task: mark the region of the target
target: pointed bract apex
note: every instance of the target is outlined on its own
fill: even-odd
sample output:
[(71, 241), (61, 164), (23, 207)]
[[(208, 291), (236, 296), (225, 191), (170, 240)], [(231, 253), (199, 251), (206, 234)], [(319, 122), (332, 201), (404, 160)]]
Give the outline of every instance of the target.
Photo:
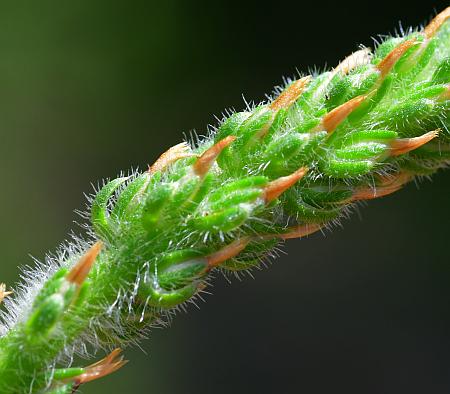
[(362, 95), (354, 98), (350, 100), (335, 108), (326, 115), (324, 117), (321, 123), (322, 128), (330, 134), (351, 114), (367, 97), (366, 95)]
[(340, 74), (346, 75), (354, 69), (359, 66), (369, 64), (372, 58), (371, 48), (363, 48), (353, 53), (347, 57), (336, 66), (333, 71), (333, 75), (337, 73), (342, 73)]
[(442, 25), (450, 16), (450, 7), (448, 7), (440, 13), (427, 25), (423, 31), (424, 36), (429, 39), (433, 37)]
[(376, 67), (380, 72), (380, 76), (382, 79), (390, 72), (392, 68), (403, 55), (406, 51), (414, 45), (418, 43), (416, 39), (410, 39), (403, 42), (398, 45), (387, 55), (386, 55)]
[(103, 242), (98, 241), (86, 252), (72, 268), (66, 276), (66, 280), (79, 286), (83, 283), (90, 271), (95, 261), (103, 246)]
[(277, 237), (284, 240), (304, 237), (314, 233), (322, 229), (324, 225), (325, 224), (311, 223), (307, 223), (309, 224), (304, 224), (297, 226), (289, 228), (287, 232), (286, 233), (278, 234)]
[(305, 88), (311, 80), (312, 76), (310, 75), (295, 81), (286, 88), (269, 106), (271, 110), (278, 111), (284, 108), (289, 108), (300, 96), (303, 92)]
[(283, 177), (281, 177), (269, 183), (264, 189), (264, 199), (266, 203), (270, 203), (272, 201), (276, 199), (284, 192), (291, 187), (302, 178), (308, 171), (308, 167), (302, 167), (290, 175)]
[(404, 185), (410, 181), (413, 177), (410, 173), (406, 172), (400, 172), (399, 174), (382, 177), (380, 184), (372, 188), (368, 187), (364, 187), (356, 188), (353, 195), (351, 199), (353, 201), (369, 200), (378, 198), (386, 196), (391, 194), (401, 189)]
[(398, 156), (419, 148), (438, 136), (440, 131), (441, 130), (437, 129), (429, 132), (421, 136), (410, 138), (399, 139), (395, 140), (390, 143), (390, 156)]
[(126, 364), (128, 361), (123, 359), (123, 356), (120, 355), (122, 350), (118, 348), (113, 350), (110, 354), (98, 362), (86, 367), (84, 373), (75, 377), (74, 383), (77, 388), (82, 384), (101, 378), (110, 374), (116, 371)]
[(211, 270), (213, 268), (218, 266), (225, 261), (238, 255), (242, 251), (246, 248), (252, 237), (246, 236), (235, 241), (216, 252), (206, 257), (207, 263), (208, 265), (207, 270)]
[(224, 149), (228, 146), (234, 141), (236, 140), (236, 136), (227, 136), (227, 137), (219, 141), (204, 152), (200, 156), (194, 164), (193, 169), (194, 173), (199, 176), (204, 176), (208, 171), (216, 159), (222, 151)]
[(12, 291), (6, 291), (6, 285), (4, 283), (0, 283), (0, 303), (8, 296), (12, 294), (14, 292)]
[(450, 100), (450, 85), (449, 83), (446, 87), (445, 91), (439, 95), (438, 99), (442, 101)]
[(188, 144), (184, 142), (173, 146), (166, 151), (157, 159), (153, 165), (149, 166), (148, 172), (151, 174), (163, 170), (175, 162), (180, 159), (194, 156)]

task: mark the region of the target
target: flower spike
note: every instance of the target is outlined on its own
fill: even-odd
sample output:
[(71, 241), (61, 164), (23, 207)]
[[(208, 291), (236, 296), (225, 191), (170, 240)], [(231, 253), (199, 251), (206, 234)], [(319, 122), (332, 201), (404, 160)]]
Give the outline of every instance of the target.
[[(169, 149), (146, 171), (107, 181), (88, 202), (86, 242), (75, 236), (60, 252), (25, 273), (17, 298), (0, 306), (0, 393), (68, 394), (83, 384), (110, 374), (126, 363), (118, 349), (86, 368), (71, 367), (70, 361), (77, 350), (94, 354), (100, 350), (120, 348), (138, 343), (153, 326), (166, 326), (177, 311), (195, 303), (216, 272), (237, 275), (258, 268), (263, 260), (277, 253), (277, 245), (285, 240), (304, 237), (340, 223), (360, 201), (386, 196), (399, 190), (408, 182), (450, 166), (450, 124), (449, 109), (450, 87), (449, 7), (422, 30), (408, 29), (403, 37), (388, 37), (372, 51), (364, 48), (350, 55), (334, 68), (290, 82), (277, 97), (246, 105), (242, 111), (230, 111), (215, 129), (192, 144), (181, 143)], [(0, 284), (0, 302), (12, 292), (4, 284)], [(76, 255), (80, 245), (90, 245)], [(372, 249), (380, 244), (378, 239), (372, 242)], [(440, 126), (444, 132), (431, 131)]]

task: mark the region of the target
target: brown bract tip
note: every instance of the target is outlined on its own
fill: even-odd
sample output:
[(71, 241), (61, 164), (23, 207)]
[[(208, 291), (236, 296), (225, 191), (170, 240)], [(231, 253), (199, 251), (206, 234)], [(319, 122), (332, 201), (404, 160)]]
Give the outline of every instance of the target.
[(297, 226), (289, 228), (287, 232), (285, 233), (279, 234), (275, 236), (279, 238), (285, 240), (289, 239), (300, 238), (314, 233), (320, 230), (324, 225), (325, 224), (310, 223), (308, 224), (304, 224)]
[(399, 139), (392, 141), (390, 145), (390, 156), (398, 156), (406, 153), (416, 149), (422, 146), (438, 136), (440, 129), (434, 130), (427, 133), (423, 135), (418, 137)]
[(308, 167), (302, 167), (290, 175), (283, 177), (279, 178), (269, 183), (264, 189), (264, 198), (266, 203), (269, 203), (277, 198), (285, 191), (291, 187), (305, 175), (308, 171)]
[(207, 262), (208, 266), (208, 270), (218, 266), (223, 262), (238, 255), (247, 246), (252, 237), (246, 236), (235, 241), (216, 252), (206, 257)]
[(66, 280), (79, 286), (83, 283), (90, 271), (96, 259), (102, 248), (103, 244), (101, 241), (98, 241), (88, 250), (72, 268), (66, 277)]
[(120, 368), (129, 361), (123, 359), (123, 356), (120, 356), (122, 350), (118, 348), (113, 350), (110, 354), (98, 362), (91, 365), (85, 368), (85, 372), (74, 379), (74, 382), (77, 387), (85, 383), (101, 378), (114, 372)]
[(442, 25), (450, 16), (450, 7), (448, 7), (440, 13), (427, 25), (423, 31), (423, 33), (427, 39), (432, 38)]
[(351, 200), (354, 201), (368, 200), (383, 197), (391, 194), (399, 190), (408, 182), (412, 179), (412, 175), (407, 172), (400, 172), (399, 174), (382, 177), (380, 184), (373, 188), (368, 187), (364, 187), (356, 188), (353, 195)]
[(271, 110), (278, 111), (281, 109), (290, 107), (300, 96), (309, 82), (311, 82), (312, 76), (310, 75), (295, 81), (286, 88), (269, 106)]
[(328, 113), (322, 120), (321, 125), (329, 134), (333, 132), (350, 114), (352, 112), (366, 99), (367, 95), (362, 95), (354, 98), (337, 107)]
[(148, 172), (152, 174), (156, 172), (161, 171), (168, 167), (171, 164), (175, 162), (180, 159), (194, 156), (190, 149), (189, 145), (184, 142), (173, 146), (166, 151), (156, 160), (154, 164), (149, 167)]
[(216, 159), (222, 151), (224, 149), (233, 142), (237, 138), (234, 136), (227, 136), (227, 137), (219, 141), (204, 152), (202, 154), (197, 160), (193, 166), (193, 170), (196, 175), (200, 176), (204, 176), (208, 171)]
[(333, 75), (339, 72), (345, 75), (357, 67), (363, 65), (370, 63), (372, 57), (370, 48), (363, 48), (353, 53), (347, 57), (336, 66), (333, 71)]
[(14, 292), (12, 291), (6, 291), (6, 285), (4, 283), (0, 283), (0, 303), (8, 296)]
[(410, 39), (403, 42), (398, 45), (387, 55), (382, 59), (380, 63), (376, 66), (380, 73), (381, 78), (383, 78), (389, 73), (392, 68), (396, 63), (403, 55), (409, 48), (418, 43), (415, 39)]

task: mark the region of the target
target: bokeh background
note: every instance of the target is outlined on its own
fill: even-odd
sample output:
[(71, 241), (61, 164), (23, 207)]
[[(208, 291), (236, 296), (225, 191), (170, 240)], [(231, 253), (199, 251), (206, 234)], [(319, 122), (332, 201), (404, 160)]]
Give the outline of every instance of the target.
[[(0, 165), (1, 171), (0, 280), (12, 284), (19, 279), (18, 265), (31, 264), (28, 253), (42, 260), (46, 252), (55, 248), (71, 229), (79, 233), (73, 208), (84, 208), (84, 194), (101, 178), (115, 176), (120, 170), (145, 166), (192, 129), (201, 134), (225, 108), (243, 108), (242, 95), (257, 102), (282, 79), (310, 66), (333, 66), (360, 43), (371, 45), (371, 35), (393, 32), (398, 25), (419, 25), (447, 2), (343, 2), (327, 3), (311, 2), (155, 1), (1, 1), (0, 6)], [(132, 361), (116, 374), (83, 387), (83, 393), (221, 394), (240, 393), (448, 393), (450, 389), (450, 260), (449, 256), (450, 172), (441, 172), (431, 181), (409, 186), (394, 196), (374, 201), (325, 238), (321, 234), (286, 244), (285, 252), (269, 269), (254, 273), (256, 278), (228, 283), (218, 276), (213, 293), (201, 307), (179, 315), (170, 329), (154, 331), (141, 349), (129, 349), (125, 355)]]

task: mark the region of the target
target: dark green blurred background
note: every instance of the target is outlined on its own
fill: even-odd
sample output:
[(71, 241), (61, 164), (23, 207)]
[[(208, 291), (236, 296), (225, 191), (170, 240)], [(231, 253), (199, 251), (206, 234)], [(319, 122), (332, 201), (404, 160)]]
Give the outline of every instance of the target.
[[(362, 2), (357, 6), (345, 1), (334, 4), (274, 2), (270, 3), (197, 2), (180, 0), (155, 2), (85, 1), (1, 1), (0, 7), (0, 166), (2, 170), (0, 280), (11, 284), (19, 278), (18, 265), (31, 264), (28, 252), (40, 259), (62, 241), (70, 229), (80, 232), (73, 209), (84, 207), (83, 193), (91, 190), (90, 183), (136, 166), (144, 167), (193, 128), (201, 134), (226, 107), (243, 108), (242, 96), (259, 101), (282, 77), (311, 66), (332, 66), (362, 43), (372, 45), (370, 36), (394, 31), (400, 19), (406, 26), (420, 24), (447, 4), (430, 1), (399, 3)], [(169, 330), (154, 330), (151, 339), (142, 344), (147, 354), (136, 348), (125, 353), (131, 362), (116, 374), (83, 387), (83, 393), (225, 394), (236, 393), (448, 393), (450, 389), (450, 260), (449, 256), (450, 172), (441, 173), (419, 187), (411, 186), (393, 196), (373, 202), (325, 238), (321, 234), (286, 244), (287, 256), (282, 255), (270, 269), (255, 273), (256, 278), (229, 284), (220, 276), (207, 303), (178, 316)]]

